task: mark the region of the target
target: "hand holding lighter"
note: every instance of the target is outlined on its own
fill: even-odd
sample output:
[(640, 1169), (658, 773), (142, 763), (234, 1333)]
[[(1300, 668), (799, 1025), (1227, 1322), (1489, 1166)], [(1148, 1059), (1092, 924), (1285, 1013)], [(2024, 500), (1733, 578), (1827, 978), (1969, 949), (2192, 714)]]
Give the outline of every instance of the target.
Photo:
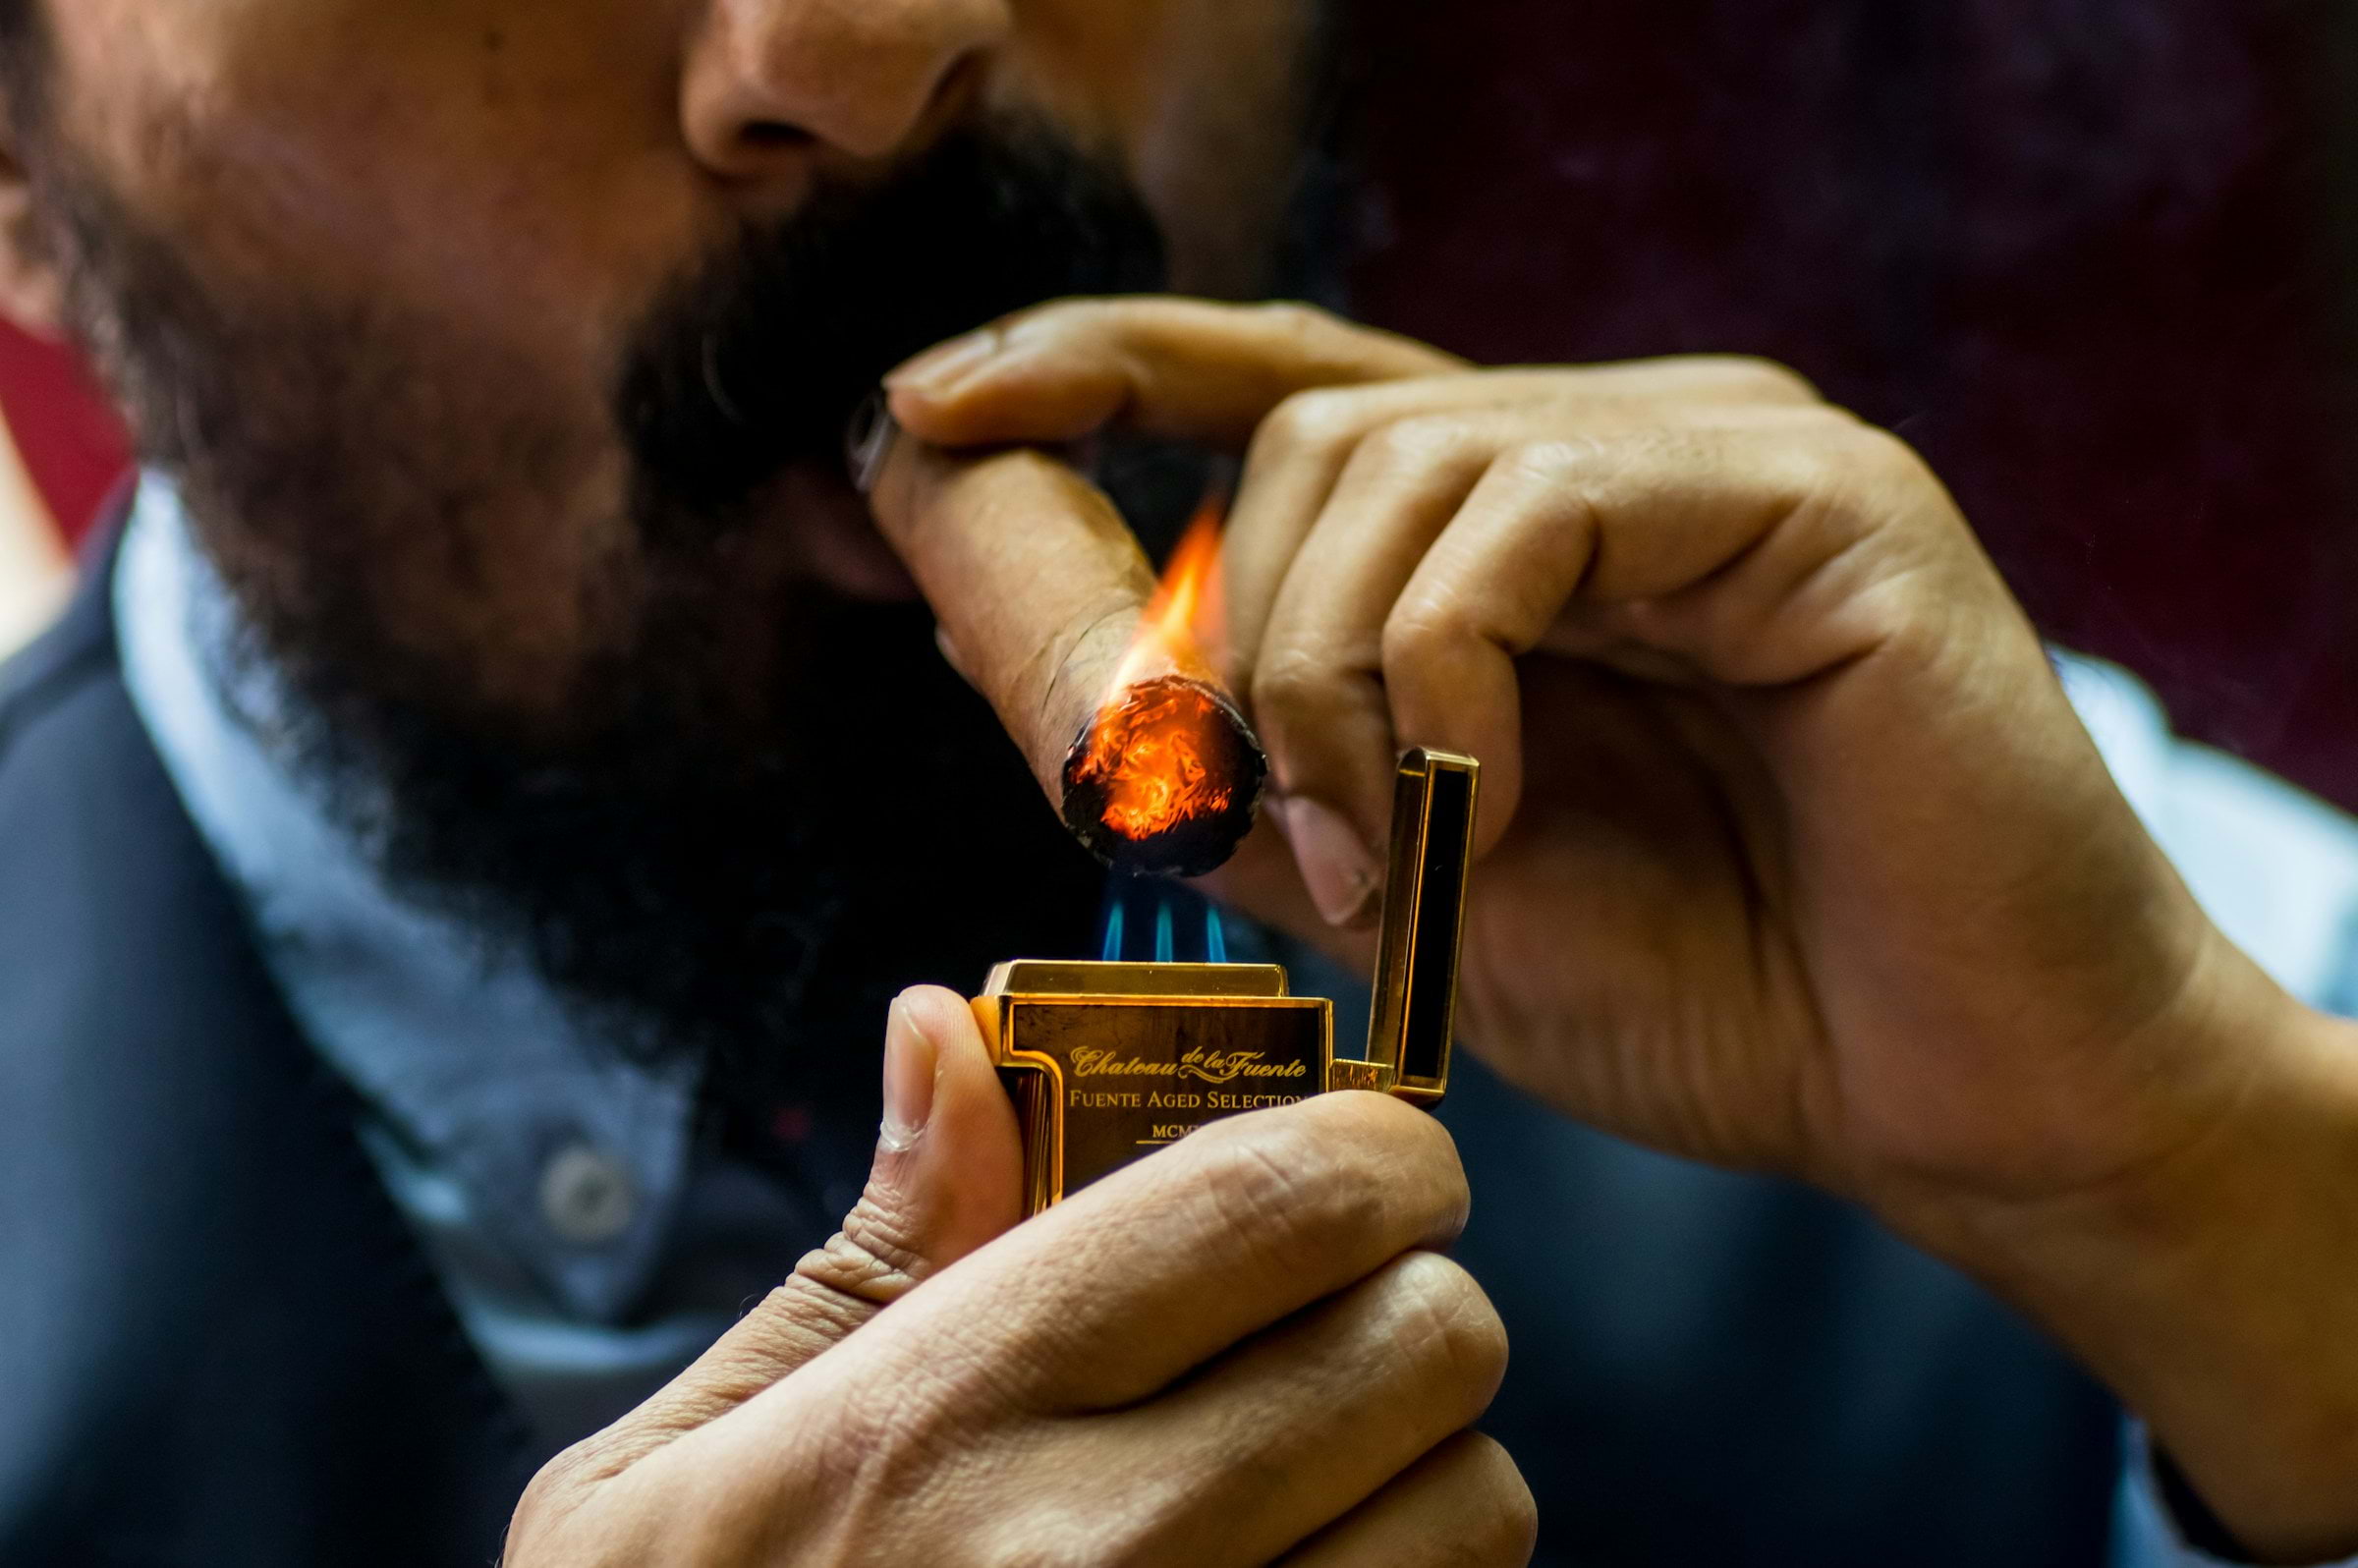
[(1038, 1213), (1078, 1189), (1218, 1119), (1333, 1091), (1372, 1090), (1427, 1106), (1439, 1102), (1447, 1085), (1464, 907), (1479, 772), (1473, 758), (1416, 749), (1400, 760), (1369, 1038), (1364, 1059), (1335, 1057), (1331, 999), (1292, 996), (1281, 966), (1016, 961), (996, 966), (974, 1008), (1015, 1104), (1025, 1143), (1026, 1213)]

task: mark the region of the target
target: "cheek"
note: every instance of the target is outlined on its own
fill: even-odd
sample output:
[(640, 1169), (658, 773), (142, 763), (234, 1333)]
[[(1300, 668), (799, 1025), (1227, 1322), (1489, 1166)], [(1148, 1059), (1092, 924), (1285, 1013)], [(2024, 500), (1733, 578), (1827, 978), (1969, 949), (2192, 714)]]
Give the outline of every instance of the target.
[(1306, 86), (1317, 79), (1318, 0), (1046, 0), (1026, 13), (1038, 97), (1068, 124), (1095, 131), (1119, 148), (1172, 244), (1173, 282), (1183, 292), (1235, 296), (1263, 291), (1267, 252), (1300, 163)]
[[(249, 412), (207, 470), (230, 497), (275, 442), (350, 455), (320, 498), (381, 525), (368, 535), (365, 595), (386, 639), (430, 658), (463, 658), (483, 699), (530, 712), (561, 691), (618, 611), (598, 596), (628, 595), (622, 464), (608, 410), (612, 364), (657, 283), (707, 244), (697, 181), (681, 155), (661, 41), (602, 18), (610, 0), (563, 0), (576, 25), (534, 0), (55, 0), (77, 10), (60, 36), (60, 139), (140, 234), (172, 251), (224, 321), (228, 350), (260, 349), (236, 363)], [(251, 520), (256, 557), (283, 582), (331, 570), (310, 552), (301, 496), (286, 516)], [(421, 488), (439, 528), (408, 527)], [(492, 48), (481, 19), (494, 11), (508, 24)], [(153, 8), (151, 29), (124, 8)]]
[(554, 375), (602, 380), (620, 330), (661, 279), (703, 243), (710, 219), (677, 132), (676, 33), (657, 5), (602, 0), (73, 0), (94, 9), (61, 29), (77, 47), (74, 138), (99, 159), (109, 185), (157, 232), (183, 239), (251, 288), (298, 287), (365, 309), (373, 301), (447, 320), (509, 358), (525, 357)]
[(1023, 50), (1048, 95), (1064, 98), (1091, 123), (1111, 129), (1133, 141), (1175, 118), (1251, 118), (1290, 95), (1321, 12), (1319, 0), (1038, 0), (1021, 8)]

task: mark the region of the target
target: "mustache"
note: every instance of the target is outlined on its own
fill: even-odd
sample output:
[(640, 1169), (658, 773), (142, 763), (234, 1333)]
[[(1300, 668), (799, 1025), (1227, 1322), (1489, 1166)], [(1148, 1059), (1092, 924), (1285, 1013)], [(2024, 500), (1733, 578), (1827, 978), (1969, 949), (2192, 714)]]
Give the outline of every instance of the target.
[(881, 184), (824, 191), (791, 221), (742, 230), (733, 243), (668, 288), (635, 336), (614, 391), (615, 418), (634, 460), (635, 512), (653, 544), (704, 537), (740, 519), (786, 467), (815, 459), (840, 464), (844, 428), (857, 407), (891, 367), (925, 348), (1011, 311), (1062, 296), (1158, 291), (1167, 281), (1167, 251), (1158, 225), (1123, 170), (1043, 127), (1016, 124), (957, 131)]

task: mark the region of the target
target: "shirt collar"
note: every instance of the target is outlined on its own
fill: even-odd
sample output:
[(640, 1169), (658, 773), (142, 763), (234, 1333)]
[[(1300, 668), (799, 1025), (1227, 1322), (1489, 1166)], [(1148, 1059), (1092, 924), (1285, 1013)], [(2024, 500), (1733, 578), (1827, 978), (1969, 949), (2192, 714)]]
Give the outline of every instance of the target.
[(177, 493), (152, 474), (142, 479), (112, 583), (124, 677), (135, 704), (197, 828), (243, 897), (265, 961), (314, 1046), (428, 1163), (460, 1185), (484, 1224), (574, 1312), (608, 1321), (626, 1315), (653, 1275), (686, 1177), (697, 1082), (694, 1068), (643, 1069), (602, 1050), (520, 951), (386, 886), (361, 840), (326, 810), (316, 787), (286, 760), (283, 694), (265, 662), (238, 654), (243, 635), (232, 597), (196, 542)]

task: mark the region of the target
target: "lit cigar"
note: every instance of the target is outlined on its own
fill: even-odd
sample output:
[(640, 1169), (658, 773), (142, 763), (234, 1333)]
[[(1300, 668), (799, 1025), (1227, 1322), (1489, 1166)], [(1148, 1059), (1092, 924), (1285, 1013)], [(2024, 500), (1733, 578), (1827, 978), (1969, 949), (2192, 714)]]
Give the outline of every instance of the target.
[(1460, 954), (1480, 767), (1474, 758), (1417, 749), (1401, 757), (1395, 787), (1389, 867), (1369, 1034), (1361, 1056), (1338, 1056), (1331, 999), (1293, 994), (1285, 969), (1275, 965), (1016, 961), (996, 966), (972, 1006), (1014, 1103), (1025, 1148), (1025, 1212), (1038, 1213), (1076, 1190), (1225, 1117), (1339, 1091), (1372, 1091), (1429, 1107), (1439, 1102), (1449, 1087)]
[(1205, 631), (1216, 614), (1217, 517), (1201, 518), (1159, 584), (1135, 535), (1107, 498), (1068, 466), (1028, 448), (972, 457), (947, 453), (908, 438), (879, 410), (854, 438), (853, 475), (870, 496), (878, 525), (936, 612), (947, 649), (1022, 749), (1042, 788), (1081, 842), (1113, 868), (1141, 874), (1202, 875), (1226, 862), (1252, 827), (1266, 772), (1265, 755), (1206, 654)]

